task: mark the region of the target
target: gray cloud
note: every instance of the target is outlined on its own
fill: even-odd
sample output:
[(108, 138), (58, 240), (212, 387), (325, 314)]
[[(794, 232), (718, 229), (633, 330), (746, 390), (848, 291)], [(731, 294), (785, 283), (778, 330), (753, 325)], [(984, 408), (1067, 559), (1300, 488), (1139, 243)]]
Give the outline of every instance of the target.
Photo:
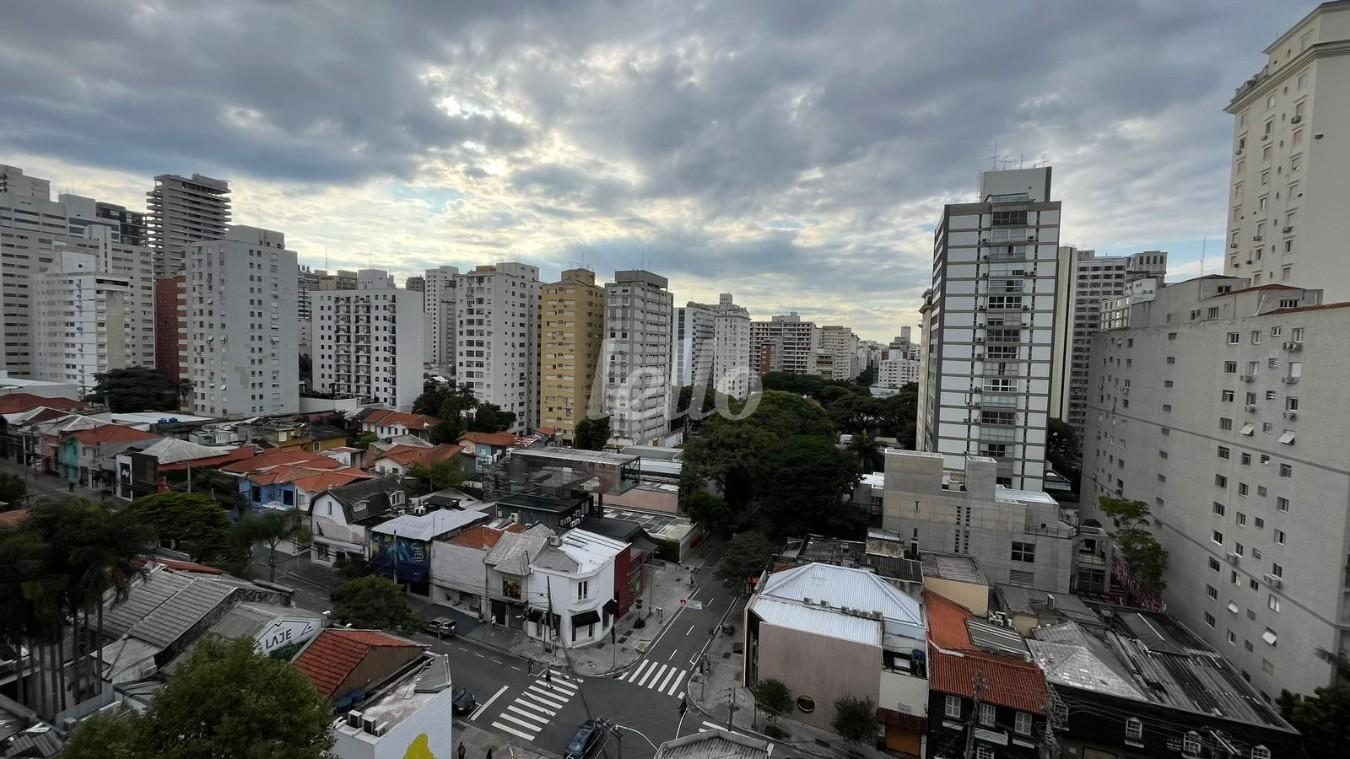
[[(511, 254), (562, 266), (581, 256), (603, 273), (641, 260), (671, 276), (680, 300), (729, 289), (765, 310), (791, 308), (883, 337), (916, 319), (913, 309), (928, 277), (928, 231), (943, 200), (967, 196), (996, 143), (1012, 159), (1049, 157), (1066, 210), (1066, 237), (1087, 246), (1111, 247), (1207, 235), (1221, 228), (1231, 125), (1221, 111), (1233, 88), (1261, 65), (1259, 50), (1309, 8), (1222, 0), (1033, 0), (993, 3), (781, 3), (407, 2), (374, 6), (354, 0), (123, 4), (55, 0), (7, 7), (0, 31), (0, 153), (41, 157), (140, 177), (165, 171), (218, 173), (261, 195), (306, 199), (303, 210), (272, 209), (293, 236), (355, 251), (406, 249), (400, 267)], [(409, 240), (389, 241), (388, 210), (333, 197), (333, 187), (423, 206), (398, 216)], [(339, 231), (325, 228), (325, 208), (344, 222)], [(52, 178), (79, 186), (78, 176)]]

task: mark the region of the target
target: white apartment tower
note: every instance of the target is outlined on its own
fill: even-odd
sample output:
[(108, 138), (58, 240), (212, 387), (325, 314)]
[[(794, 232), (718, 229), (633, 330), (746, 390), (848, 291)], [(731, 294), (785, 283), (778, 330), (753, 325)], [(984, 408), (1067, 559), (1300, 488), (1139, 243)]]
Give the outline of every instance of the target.
[(224, 239), (198, 242), (190, 246), (186, 263), (188, 375), (193, 384), (192, 414), (220, 417), (243, 417), (296, 412), (299, 407), (297, 289), (297, 253), (285, 249), (284, 233), (235, 224), (226, 231)]
[(831, 355), (831, 372), (828, 379), (849, 381), (856, 378), (860, 372), (857, 359), (857, 350), (858, 338), (847, 326), (821, 326), (820, 331), (821, 349)]
[(605, 347), (601, 356), (602, 376), (605, 381), (605, 406), (611, 422), (611, 439), (620, 445), (642, 445), (661, 444), (668, 432), (670, 415), (673, 295), (667, 290), (668, 279), (646, 271), (616, 271), (614, 281), (605, 285)]
[(1239, 87), (1225, 111), (1235, 117), (1232, 155), (1225, 274), (1251, 278), (1253, 285), (1276, 283), (1323, 286), (1328, 300), (1350, 299), (1350, 278), (1346, 278), (1343, 252), (1350, 235), (1350, 214), (1345, 213), (1346, 198), (1350, 196), (1350, 151), (1334, 137), (1350, 120), (1350, 2), (1323, 2), (1265, 49), (1266, 66)]
[(453, 266), (442, 266), (426, 270), (422, 279), (425, 312), (429, 329), (430, 362), (433, 366), (453, 372), (456, 362), (456, 298), (459, 269)]
[(812, 322), (802, 320), (796, 311), (785, 315), (773, 315), (769, 321), (752, 321), (751, 326), (751, 350), (749, 359), (752, 366), (764, 369), (794, 374), (811, 374), (815, 368), (815, 351), (820, 348), (820, 329)]
[(697, 386), (707, 386), (712, 382), (713, 372), (716, 311), (714, 306), (690, 301), (686, 306), (674, 309), (672, 332), (671, 382), (674, 387)]
[(97, 383), (96, 374), (115, 369), (124, 369), (142, 360), (146, 347), (132, 330), (127, 329), (128, 309), (134, 299), (133, 279), (128, 275), (101, 273), (98, 258), (90, 252), (61, 251), (45, 272), (33, 276), (30, 290), (32, 299), (31, 312), (33, 318), (34, 378), (74, 384), (82, 396), (91, 392)]
[(1067, 301), (1072, 309), (1069, 314), (1071, 339), (1057, 344), (1056, 361), (1068, 369), (1059, 372), (1062, 379), (1061, 391), (1052, 400), (1052, 417), (1058, 418), (1072, 426), (1081, 438), (1084, 427), (1091, 343), (1092, 335), (1101, 329), (1104, 303), (1126, 295), (1133, 283), (1147, 278), (1160, 282), (1165, 278), (1167, 253), (1163, 251), (1148, 251), (1126, 256), (1099, 256), (1093, 251), (1064, 246), (1060, 248), (1061, 260), (1068, 261), (1072, 267), (1069, 279), (1070, 289)]
[(195, 174), (190, 178), (167, 174), (155, 177), (155, 186), (147, 195), (148, 216), (146, 222), (150, 246), (155, 252), (155, 275), (156, 279), (176, 276), (184, 270), (186, 254), (196, 241), (223, 239), (231, 220), (229, 189), (228, 181)]
[(717, 391), (739, 399), (747, 398), (752, 389), (758, 388), (758, 382), (752, 386), (751, 379), (754, 375), (750, 362), (751, 324), (748, 312), (745, 308), (734, 303), (732, 293), (719, 294), (719, 301), (714, 312), (713, 363), (712, 370), (714, 387)]
[(423, 314), (422, 293), (396, 288), (391, 277), (384, 270), (358, 270), (358, 287), (354, 290), (312, 291), (315, 351), (313, 360), (312, 381), (316, 390), (346, 398), (358, 398), (367, 403), (382, 403), (399, 410), (409, 410), (422, 390)]
[(1102, 518), (1095, 508), (1103, 495), (1141, 501), (1151, 509), (1151, 530), (1169, 554), (1164, 595), (1168, 610), (1227, 657), (1268, 700), (1284, 690), (1305, 694), (1334, 680), (1334, 667), (1314, 652), (1350, 650), (1350, 557), (1345, 538), (1350, 532), (1350, 466), (1345, 455), (1345, 419), (1350, 418), (1350, 396), (1343, 387), (1350, 364), (1345, 335), (1350, 331), (1350, 303), (1323, 304), (1320, 291), (1211, 275), (1156, 289), (1152, 297), (1130, 303), (1126, 328), (1100, 331), (1093, 339), (1082, 475), (1083, 516)]
[(992, 457), (997, 463), (997, 482), (1018, 489), (1041, 490), (1045, 466), (1046, 434), (1056, 340), (1055, 316), (1062, 294), (1058, 247), (1060, 203), (1052, 200), (1050, 167), (984, 172), (979, 202), (947, 205), (935, 234), (933, 287), (925, 293), (923, 366), (918, 411), (918, 449), (945, 454), (952, 469), (961, 469), (960, 459), (967, 456)]
[(457, 333), (454, 339), (456, 381), (471, 390), (479, 401), (496, 404), (504, 411), (515, 413), (516, 417), (512, 432), (528, 432), (538, 426), (539, 368), (540, 281), (538, 267), (514, 262), (503, 262), (493, 265), (483, 265), (457, 276), (455, 308)]

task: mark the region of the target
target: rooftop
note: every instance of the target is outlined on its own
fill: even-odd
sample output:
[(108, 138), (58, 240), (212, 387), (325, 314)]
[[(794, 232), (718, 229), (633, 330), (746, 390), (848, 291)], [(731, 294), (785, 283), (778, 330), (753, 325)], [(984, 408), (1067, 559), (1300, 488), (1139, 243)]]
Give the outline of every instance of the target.
[(293, 665), (310, 680), (321, 697), (328, 700), (341, 695), (337, 691), (353, 672), (372, 651), (383, 649), (422, 649), (420, 645), (412, 641), (373, 630), (360, 630), (329, 628), (324, 630), (294, 660)]
[(83, 445), (93, 446), (108, 443), (132, 442), (156, 439), (160, 437), (152, 433), (114, 424), (104, 424), (104, 425), (71, 433), (70, 437), (76, 440)]
[(976, 561), (972, 557), (962, 555), (927, 552), (922, 552), (920, 558), (924, 576), (969, 583), (988, 584)]
[(401, 425), (410, 430), (427, 430), (439, 424), (442, 420), (427, 415), (407, 413), (386, 409), (381, 409), (367, 415), (362, 420), (363, 426), (390, 426)]
[[(451, 687), (451, 677), (449, 659), (444, 654), (425, 654), (418, 666), (368, 697), (359, 706), (362, 717), (391, 728), (414, 714), (428, 704), (438, 695)], [(343, 722), (334, 729), (349, 734), (360, 734), (368, 736), (371, 741), (379, 737), (347, 725)]]
[(406, 469), (420, 465), (428, 465), (451, 459), (460, 454), (462, 450), (461, 446), (452, 444), (440, 444), (430, 447), (426, 447), (398, 444), (374, 457), (370, 463), (372, 465), (377, 462), (388, 458)]
[(517, 445), (517, 436), (509, 432), (497, 432), (493, 433), (479, 432), (469, 432), (460, 437), (459, 442), (462, 446), (465, 442), (496, 447), (511, 447)]
[(862, 615), (885, 620), (885, 632), (901, 634), (920, 639), (926, 639), (924, 614), (920, 603), (869, 571), (862, 569), (813, 563), (768, 575), (756, 596), (813, 606), (837, 615)]
[(555, 447), (535, 447), (516, 451), (513, 455), (545, 460), (565, 464), (569, 462), (581, 462), (617, 466), (622, 466), (638, 460), (639, 456), (603, 451)]
[[(548, 545), (535, 559), (531, 566), (547, 569), (584, 574), (589, 574), (599, 570), (628, 548), (627, 543), (581, 529), (573, 529), (560, 536), (557, 545)], [(560, 557), (566, 561), (557, 561)]]
[(372, 528), (372, 532), (421, 541), (429, 541), (473, 524), (488, 521), (489, 515), (479, 511), (437, 509), (423, 515), (404, 514)]
[(452, 544), (471, 548), (488, 549), (495, 547), (503, 535), (508, 532), (517, 533), (522, 532), (526, 529), (525, 525), (517, 523), (504, 530), (500, 530), (484, 525), (476, 526), (451, 538), (448, 542)]
[[(1029, 658), (1015, 631), (990, 625), (975, 617), (970, 611), (937, 593), (925, 592), (924, 597), (928, 613), (930, 652), (929, 681), (934, 690), (973, 698), (974, 683), (981, 678), (985, 684), (980, 697), (997, 704), (1037, 714), (1045, 714), (1048, 697), (1044, 674)], [(991, 650), (984, 639), (990, 628), (1003, 631), (999, 638), (1010, 637), (1017, 640), (1022, 655), (1012, 655), (1014, 651)]]
[(1085, 604), (1081, 598), (1069, 593), (1052, 593), (1048, 591), (1014, 585), (1000, 584), (995, 587), (1003, 609), (1013, 614), (1035, 616), (1045, 621), (1055, 618), (1077, 621), (1088, 624), (1100, 625), (1101, 621), (1093, 610)]
[(253, 454), (223, 467), (223, 470), (229, 473), (243, 474), (255, 472), (282, 465), (301, 465), (316, 469), (341, 469), (341, 463), (330, 457), (307, 451), (296, 449), (266, 449), (259, 451), (250, 449)]
[(18, 413), (40, 407), (44, 407), (64, 411), (70, 411), (83, 408), (85, 404), (79, 401), (58, 397), (47, 397), (21, 392), (0, 395), (0, 414)]
[(140, 453), (155, 459), (162, 465), (222, 456), (233, 451), (236, 447), (221, 447), (201, 445), (187, 441), (174, 438), (164, 438), (141, 449)]
[(688, 518), (667, 513), (635, 510), (606, 505), (603, 512), (606, 517), (638, 523), (648, 535), (655, 540), (671, 542), (680, 542), (695, 528)]
[(530, 561), (547, 543), (548, 538), (554, 534), (552, 530), (543, 525), (535, 525), (519, 533), (508, 531), (500, 537), (497, 543), (485, 559), (485, 563), (502, 571), (517, 575), (527, 575)]
[(768, 759), (774, 745), (720, 729), (711, 729), (704, 732), (697, 732), (662, 743), (657, 750), (654, 759)]

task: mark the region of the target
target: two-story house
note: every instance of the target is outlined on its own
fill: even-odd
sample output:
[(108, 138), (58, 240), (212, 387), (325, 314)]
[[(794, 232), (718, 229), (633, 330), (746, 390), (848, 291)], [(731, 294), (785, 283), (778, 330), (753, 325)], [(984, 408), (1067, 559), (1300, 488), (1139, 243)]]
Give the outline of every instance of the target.
[(550, 539), (530, 563), (531, 572), (527, 581), (526, 634), (567, 647), (576, 647), (604, 640), (612, 627), (619, 607), (615, 595), (615, 561), (630, 548), (626, 543), (581, 529), (574, 529)]
[(438, 418), (421, 414), (416, 414), (385, 409), (376, 409), (364, 414), (360, 419), (360, 431), (375, 434), (381, 441), (407, 435), (417, 436), (425, 439), (433, 428), (442, 421)]
[(489, 471), (504, 452), (518, 446), (519, 440), (515, 434), (508, 432), (487, 433), (483, 432), (468, 432), (461, 436), (458, 442), (465, 456), (472, 460), (471, 464), (466, 462), (465, 466), (466, 472), (481, 473)]
[(505, 532), (485, 558), (487, 618), (496, 624), (508, 626), (514, 629), (523, 629), (526, 611), (528, 580), (533, 559), (556, 533), (545, 525), (534, 525), (521, 532)]
[(381, 477), (356, 481), (343, 486), (331, 488), (312, 499), (309, 508), (312, 542), (311, 561), (330, 566), (340, 558), (364, 562), (370, 555), (369, 529), (389, 518), (392, 511), (405, 506), (406, 496), (398, 477)]
[(431, 550), (431, 597), (433, 602), (464, 606), (480, 616), (486, 615), (486, 602), (488, 578), (487, 556), (507, 532), (520, 533), (527, 529), (527, 525), (516, 523), (503, 530), (484, 525), (478, 525), (446, 539), (434, 541)]
[(410, 592), (428, 597), (431, 592), (432, 545), (435, 541), (449, 538), (490, 519), (490, 515), (480, 511), (445, 509), (432, 505), (419, 505), (413, 513), (406, 513), (375, 526), (371, 531), (372, 565), (381, 573), (394, 578)]
[(157, 440), (159, 436), (130, 427), (113, 424), (106, 424), (97, 427), (70, 432), (63, 435), (57, 451), (58, 466), (62, 478), (68, 483), (90, 488), (99, 487), (110, 480), (112, 465), (104, 466), (104, 460), (131, 446)]
[(378, 452), (373, 447), (367, 456), (368, 468), (381, 475), (409, 476), (416, 466), (429, 466), (440, 462), (457, 458), (461, 452), (460, 446), (452, 444), (439, 444), (427, 447), (398, 444)]

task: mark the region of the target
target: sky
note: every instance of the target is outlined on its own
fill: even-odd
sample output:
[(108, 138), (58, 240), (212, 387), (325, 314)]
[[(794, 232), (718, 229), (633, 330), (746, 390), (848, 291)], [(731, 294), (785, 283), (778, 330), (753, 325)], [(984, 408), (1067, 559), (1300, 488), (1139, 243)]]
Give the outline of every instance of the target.
[(820, 324), (847, 324), (865, 338), (885, 341), (918, 319), (917, 308), (931, 277), (932, 233), (944, 203), (974, 200), (979, 172), (995, 165), (1053, 165), (1054, 197), (1063, 202), (1062, 242), (1111, 254), (1168, 249), (1174, 278), (1198, 275), (1205, 245), (1208, 272), (1220, 271), (1232, 121), (1222, 110), (1237, 86), (1261, 68), (1264, 48), (1315, 5), (1284, 0), (784, 1), (770, 3), (468, 0), (148, 2), (48, 1), (8, 4), (0, 30), (0, 158), (60, 189), (141, 209), (154, 175), (201, 173), (230, 180), (236, 221), (282, 231), (304, 265), (385, 268), (403, 278), (430, 266), (522, 261), (539, 265), (545, 280), (579, 264), (608, 279), (616, 269), (644, 268), (668, 277), (677, 303), (712, 300), (729, 291), (758, 318), (794, 310)]

